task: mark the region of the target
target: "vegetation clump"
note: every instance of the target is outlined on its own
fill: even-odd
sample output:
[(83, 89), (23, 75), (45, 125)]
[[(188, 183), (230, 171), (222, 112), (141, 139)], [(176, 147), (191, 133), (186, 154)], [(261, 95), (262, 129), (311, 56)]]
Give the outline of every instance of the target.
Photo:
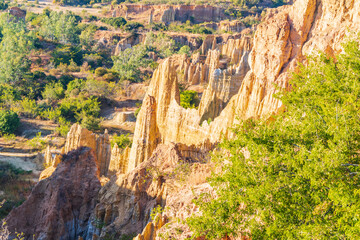
[(200, 102), (199, 97), (198, 99), (198, 94), (196, 91), (190, 90), (185, 90), (180, 93), (180, 105), (184, 108), (197, 108)]
[(17, 114), (14, 112), (10, 110), (0, 110), (0, 135), (6, 134), (10, 134), (14, 133), (19, 126), (20, 122), (20, 120)]
[(223, 140), (221, 153), (214, 159), (222, 164), (223, 169), (220, 174), (214, 174), (210, 181), (216, 192), (216, 199), (205, 193), (195, 202), (201, 207), (202, 215), (189, 218), (188, 222), (196, 237), (201, 236), (207, 239), (219, 239), (226, 236), (246, 235), (253, 239), (356, 239), (360, 237), (359, 227), (360, 198), (359, 193), (360, 173), (360, 127), (359, 122), (360, 100), (360, 56), (359, 41), (351, 41), (344, 46), (344, 54), (338, 56), (336, 61), (330, 57), (323, 55), (309, 59), (309, 66), (302, 66), (290, 81), (292, 92), (281, 92), (279, 96), (287, 110), (281, 114), (273, 117), (268, 121), (254, 120), (245, 121), (234, 129), (235, 139)]
[(117, 134), (116, 134), (112, 136), (111, 144), (112, 148), (115, 144), (121, 149), (125, 149), (127, 147), (131, 147), (132, 143), (131, 139), (129, 138), (129, 134), (126, 135), (122, 134), (118, 136)]

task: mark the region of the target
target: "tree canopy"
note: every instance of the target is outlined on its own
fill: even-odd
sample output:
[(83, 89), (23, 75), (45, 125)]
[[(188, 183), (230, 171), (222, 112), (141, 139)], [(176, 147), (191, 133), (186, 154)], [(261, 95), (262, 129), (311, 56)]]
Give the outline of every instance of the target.
[(360, 165), (359, 153), (360, 135), (360, 53), (358, 40), (353, 40), (344, 45), (344, 52), (335, 59), (322, 55), (310, 58), (308, 66), (301, 66), (290, 82), (292, 91), (278, 94), (285, 107), (285, 112), (266, 121), (260, 120), (248, 120), (234, 128), (235, 138), (223, 141), (221, 153), (213, 158), (223, 165), (221, 174), (214, 174), (210, 181), (216, 193), (216, 198), (204, 193), (196, 202), (200, 207), (203, 215), (190, 218), (188, 222), (196, 236), (204, 236), (208, 239), (219, 239), (224, 236), (247, 235), (254, 239), (359, 239), (360, 235)]
[(30, 65), (30, 61), (27, 56), (33, 47), (34, 39), (27, 29), (24, 21), (20, 19), (15, 19), (7, 13), (4, 13), (0, 15), (0, 73), (0, 82), (14, 82), (20, 80), (29, 71)]

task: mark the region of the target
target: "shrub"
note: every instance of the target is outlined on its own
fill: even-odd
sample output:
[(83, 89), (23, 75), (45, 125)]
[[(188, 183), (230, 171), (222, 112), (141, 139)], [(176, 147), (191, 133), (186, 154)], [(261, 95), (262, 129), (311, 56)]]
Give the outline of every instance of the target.
[(135, 31), (139, 29), (139, 28), (143, 28), (144, 26), (141, 24), (137, 22), (129, 22), (125, 24), (125, 30), (128, 31)]
[(120, 149), (123, 149), (127, 147), (131, 147), (132, 143), (132, 142), (129, 137), (129, 134), (125, 135), (119, 135), (119, 137), (117, 134), (113, 135), (111, 142), (111, 146), (113, 147), (116, 143)]
[(59, 100), (63, 98), (65, 94), (64, 95), (64, 90), (62, 85), (60, 82), (56, 83), (52, 82), (52, 83), (47, 84), (43, 93), (42, 94), (43, 98), (51, 102), (54, 101)]
[(120, 17), (112, 17), (110, 18), (103, 18), (102, 17), (101, 22), (108, 24), (113, 27), (117, 28), (121, 28), (120, 27), (125, 25), (126, 23), (127, 25), (127, 21), (124, 18)]
[(101, 80), (92, 79), (88, 79), (85, 84), (84, 89), (88, 94), (92, 96), (96, 96), (104, 98), (110, 98), (114, 95), (116, 88), (116, 87), (115, 83), (109, 83), (105, 81)]
[(100, 130), (100, 125), (101, 119), (93, 116), (84, 116), (81, 122), (81, 126), (89, 130), (94, 131)]
[(185, 46), (182, 46), (178, 52), (178, 54), (185, 54), (190, 57), (191, 55), (191, 50), (189, 46), (187, 45), (183, 45)]
[(104, 60), (104, 58), (98, 54), (85, 54), (83, 60), (83, 61), (88, 63), (93, 69), (97, 67), (101, 66)]
[(198, 94), (196, 91), (190, 90), (186, 90), (180, 93), (180, 105), (184, 108), (197, 108), (197, 107), (199, 103)]
[(0, 133), (1, 135), (6, 134), (11, 134), (15, 132), (18, 127), (20, 123), (20, 120), (18, 116), (15, 112), (8, 110), (0, 110)]
[(100, 103), (96, 97), (91, 97), (87, 98), (81, 97), (79, 98), (72, 98), (64, 99), (62, 100), (60, 106), (59, 104), (59, 109), (61, 113), (60, 115), (67, 121), (72, 122), (80, 122), (82, 121), (84, 117), (98, 117), (98, 116), (100, 112)]
[(134, 82), (139, 82), (142, 80), (141, 75), (140, 67), (146, 67), (152, 61), (147, 58), (147, 52), (145, 46), (134, 46), (133, 48), (129, 48), (124, 51), (120, 52), (118, 56), (113, 56), (112, 58), (114, 63), (113, 70), (118, 73), (120, 80), (128, 80)]
[(40, 150), (45, 149), (49, 142), (41, 137), (41, 132), (38, 132), (36, 136), (36, 137), (33, 138), (27, 141), (27, 144), (34, 149)]
[(71, 62), (72, 59), (77, 65), (81, 65), (82, 63), (83, 57), (83, 53), (81, 48), (77, 46), (65, 45), (54, 50), (51, 54), (54, 65), (57, 66), (61, 63), (69, 65)]
[(67, 96), (74, 96), (72, 97), (78, 96), (78, 95), (85, 87), (85, 81), (81, 79), (76, 79), (68, 83), (66, 93)]
[(68, 132), (69, 132), (71, 124), (70, 122), (65, 120), (64, 118), (60, 117), (58, 123), (59, 121), (59, 125), (60, 126), (56, 127), (55, 132), (59, 134), (64, 137), (66, 137)]
[(23, 98), (23, 99), (17, 102), (13, 108), (13, 110), (19, 114), (20, 115), (25, 117), (34, 118), (37, 116), (38, 116), (39, 112), (38, 106), (35, 100), (27, 98)]

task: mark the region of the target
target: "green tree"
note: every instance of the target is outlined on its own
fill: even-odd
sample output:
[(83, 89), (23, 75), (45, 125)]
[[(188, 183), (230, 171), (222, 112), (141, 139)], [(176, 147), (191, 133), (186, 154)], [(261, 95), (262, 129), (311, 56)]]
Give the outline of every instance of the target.
[(185, 54), (190, 57), (191, 55), (191, 50), (189, 46), (187, 45), (183, 45), (185, 46), (182, 46), (178, 52), (178, 54)]
[(14, 133), (17, 128), (18, 128), (20, 121), (18, 116), (15, 112), (7, 110), (0, 110), (0, 134), (10, 134)]
[(134, 82), (141, 82), (141, 74), (140, 67), (146, 67), (152, 61), (148, 59), (146, 48), (145, 46), (134, 46), (123, 51), (117, 56), (112, 57), (114, 63), (113, 70), (119, 74), (120, 80), (128, 80)]
[(309, 60), (308, 66), (302, 66), (291, 82), (292, 91), (278, 94), (286, 108), (285, 112), (266, 121), (247, 120), (234, 129), (236, 137), (221, 144), (222, 151), (215, 159), (224, 165), (221, 174), (214, 174), (210, 181), (218, 197), (214, 198), (205, 193), (197, 203), (201, 206), (202, 216), (189, 218), (188, 222), (196, 236), (204, 236), (208, 239), (218, 239), (224, 236), (232, 236), (237, 234), (250, 235), (251, 239), (360, 239), (360, 197), (359, 193), (360, 173), (359, 145), (360, 141), (360, 53), (358, 41), (352, 41), (344, 46), (345, 53), (337, 57), (337, 61), (325, 56), (315, 57)]
[(43, 98), (48, 100), (51, 101), (55, 101), (63, 98), (65, 94), (64, 88), (60, 82), (56, 83), (54, 82), (50, 82), (52, 83), (47, 84), (42, 94)]
[(186, 90), (180, 93), (180, 105), (185, 108), (197, 108), (197, 105), (198, 107), (200, 100), (199, 102), (198, 94), (196, 91), (190, 90)]
[(19, 19), (15, 19), (7, 13), (0, 14), (0, 30), (1, 34), (0, 51), (0, 82), (16, 82), (23, 78), (26, 75), (30, 68), (31, 63), (27, 56), (33, 47), (33, 43), (34, 41), (30, 34), (26, 28), (25, 22)]
[(41, 26), (39, 30), (40, 35), (47, 39), (54, 41), (57, 41), (63, 44), (74, 44), (79, 42), (79, 37), (77, 33), (77, 20), (75, 16), (70, 12), (64, 12), (66, 13), (61, 12), (51, 11), (49, 15), (45, 15), (42, 19)]

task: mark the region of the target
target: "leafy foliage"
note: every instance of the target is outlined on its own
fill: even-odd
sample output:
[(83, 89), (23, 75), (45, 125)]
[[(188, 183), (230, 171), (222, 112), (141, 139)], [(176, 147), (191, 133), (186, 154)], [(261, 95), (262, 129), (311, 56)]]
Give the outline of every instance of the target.
[(253, 239), (358, 239), (360, 235), (360, 197), (359, 193), (360, 175), (359, 143), (360, 135), (359, 115), (360, 111), (360, 53), (358, 41), (352, 41), (345, 45), (345, 53), (337, 57), (337, 61), (322, 55), (309, 60), (309, 66), (302, 66), (291, 82), (292, 91), (280, 94), (280, 98), (286, 107), (286, 111), (282, 114), (272, 117), (271, 121), (245, 121), (234, 129), (236, 135), (234, 139), (226, 140), (221, 144), (222, 150), (215, 159), (224, 165), (221, 174), (215, 174), (210, 181), (218, 197), (214, 198), (205, 194), (196, 202), (201, 206), (202, 216), (195, 216), (187, 221), (195, 232), (195, 236), (204, 236), (208, 239), (219, 239), (225, 236), (234, 236), (238, 234), (249, 235)]
[(118, 136), (116, 133), (115, 136), (114, 134), (111, 141), (111, 145), (112, 147), (116, 144), (121, 149), (123, 149), (127, 147), (131, 147), (132, 143), (131, 139), (129, 138), (129, 134), (126, 135), (122, 134)]
[(141, 74), (140, 67), (147, 67), (151, 61), (147, 57), (147, 51), (145, 46), (134, 46), (133, 48), (129, 48), (123, 51), (117, 56), (112, 57), (114, 63), (113, 70), (117, 72), (119, 76), (120, 80), (128, 80), (134, 82), (141, 82)]
[(103, 18), (102, 17), (101, 22), (108, 24), (113, 27), (118, 28), (119, 28), (125, 25), (126, 23), (127, 25), (127, 21), (124, 18), (120, 17), (113, 17), (109, 18)]
[(1, 0), (0, 3), (0, 10), (6, 10), (8, 8), (8, 4), (3, 0)]
[(182, 46), (178, 52), (178, 54), (185, 54), (190, 57), (191, 55), (191, 50), (189, 46), (187, 45), (183, 45), (185, 46)]
[(47, 84), (43, 93), (43, 98), (49, 100), (49, 101), (53, 101), (58, 100), (64, 97), (64, 90), (62, 85), (59, 81), (58, 83), (53, 82), (48, 84)]
[(197, 105), (198, 107), (200, 100), (199, 102), (198, 94), (196, 91), (190, 90), (186, 90), (180, 93), (180, 105), (185, 108), (197, 108)]
[(16, 82), (23, 78), (29, 70), (30, 66), (30, 61), (27, 56), (27, 55), (33, 47), (33, 38), (26, 28), (25, 22), (19, 19), (15, 21), (8, 13), (4, 13), (0, 15), (0, 32), (2, 37), (0, 39), (0, 82)]
[(0, 134), (13, 134), (18, 127), (20, 122), (18, 115), (14, 112), (9, 110), (0, 110)]
[(77, 24), (78, 20), (75, 15), (68, 11), (64, 13), (62, 12), (51, 11), (49, 16), (45, 14), (42, 19), (41, 26), (39, 30), (40, 35), (47, 39), (54, 41), (57, 41), (64, 44), (74, 44), (79, 42), (78, 34), (76, 34), (77, 30)]
[(191, 24), (190, 20), (189, 22), (188, 20), (185, 24), (179, 23), (174, 22), (169, 25), (168, 29), (169, 31), (182, 32), (187, 32), (195, 34), (213, 34), (213, 29), (206, 27), (201, 24)]

